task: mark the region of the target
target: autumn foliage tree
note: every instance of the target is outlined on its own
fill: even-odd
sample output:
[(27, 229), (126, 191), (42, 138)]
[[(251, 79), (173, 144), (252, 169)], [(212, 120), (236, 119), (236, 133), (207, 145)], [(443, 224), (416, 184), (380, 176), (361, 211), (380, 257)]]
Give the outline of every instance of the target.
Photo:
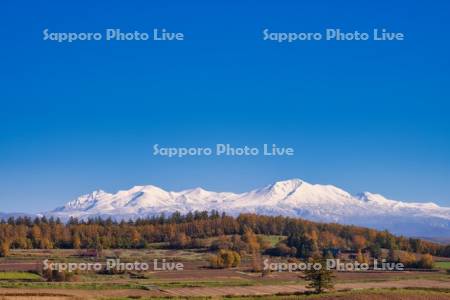
[(434, 264), (432, 255), (428, 254), (423, 254), (418, 262), (418, 267), (424, 269), (432, 269)]
[(220, 250), (216, 255), (212, 255), (209, 260), (211, 268), (227, 268), (236, 267), (240, 265), (241, 259), (240, 255), (236, 252), (231, 250)]
[[(267, 216), (252, 214), (241, 214), (237, 218), (216, 212), (192, 212), (185, 215), (175, 214), (168, 216), (162, 215), (128, 221), (120, 221), (96, 218), (82, 221), (72, 218), (66, 222), (51, 218), (40, 218), (32, 219), (28, 217), (11, 218), (7, 220), (0, 220), (0, 241), (6, 241), (10, 249), (62, 249), (66, 248), (79, 249), (112, 249), (145, 248), (154, 243), (165, 243), (171, 247), (179, 248), (190, 247), (209, 247), (204, 241), (210, 239), (215, 240), (210, 247), (210, 251), (228, 250), (257, 256), (263, 251), (302, 258), (319, 257), (332, 248), (344, 250), (359, 250), (379, 256), (383, 249), (388, 249), (394, 259), (395, 251), (405, 251), (413, 253), (450, 257), (450, 247), (422, 240), (395, 236), (387, 231), (378, 231), (362, 227), (333, 224), (318, 223), (296, 218)], [(286, 240), (281, 241), (274, 249), (265, 249), (270, 246), (260, 235), (270, 235), (287, 236)]]
[(8, 240), (4, 239), (5, 240), (0, 240), (0, 257), (7, 257), (9, 254), (10, 246), (10, 242)]

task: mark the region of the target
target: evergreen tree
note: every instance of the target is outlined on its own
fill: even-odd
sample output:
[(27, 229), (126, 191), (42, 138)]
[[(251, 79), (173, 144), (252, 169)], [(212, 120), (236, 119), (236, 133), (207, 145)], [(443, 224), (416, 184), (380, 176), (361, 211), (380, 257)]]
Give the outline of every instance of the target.
[(304, 280), (309, 281), (308, 288), (313, 288), (316, 293), (323, 293), (326, 289), (330, 289), (334, 286), (332, 281), (334, 277), (332, 271), (327, 268), (325, 260), (314, 260), (313, 263), (317, 265), (317, 263), (321, 265), (320, 269), (312, 268), (304, 271), (305, 275)]

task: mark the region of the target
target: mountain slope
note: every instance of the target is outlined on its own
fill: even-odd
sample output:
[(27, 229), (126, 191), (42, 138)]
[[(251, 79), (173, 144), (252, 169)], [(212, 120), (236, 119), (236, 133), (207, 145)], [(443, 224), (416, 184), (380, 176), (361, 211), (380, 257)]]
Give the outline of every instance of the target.
[(91, 217), (111, 217), (117, 219), (124, 219), (158, 215), (162, 213), (170, 214), (176, 211), (183, 213), (193, 211), (216, 210), (225, 212), (232, 215), (247, 212), (270, 215), (280, 215), (304, 218), (315, 221), (345, 223), (381, 229), (387, 229), (394, 233), (412, 236), (443, 237), (450, 237), (450, 208), (440, 207), (433, 203), (409, 203), (387, 199), (380, 195), (365, 192), (354, 196), (343, 190), (331, 185), (310, 184), (299, 179), (293, 179), (279, 182), (241, 194), (213, 192), (199, 188), (174, 192), (170, 192), (154, 186), (136, 186), (130, 189), (111, 194), (100, 190), (82, 196), (44, 215), (63, 218), (76, 217), (84, 219)]

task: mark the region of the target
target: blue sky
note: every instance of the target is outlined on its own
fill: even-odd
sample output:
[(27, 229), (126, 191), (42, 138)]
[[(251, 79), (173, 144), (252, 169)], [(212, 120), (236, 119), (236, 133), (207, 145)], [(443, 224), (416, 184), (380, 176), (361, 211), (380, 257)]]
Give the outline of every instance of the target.
[[(201, 186), (207, 189), (239, 192), (262, 186), (277, 180), (297, 177), (313, 183), (334, 184), (353, 193), (368, 191), (380, 193), (390, 198), (411, 201), (431, 201), (450, 207), (450, 75), (449, 56), (450, 4), (446, 1), (436, 1), (432, 4), (407, 1), (310, 1), (307, 5), (294, 1), (144, 1), (62, 2), (52, 1), (30, 2), (2, 1), (0, 13), (1, 54), (0, 83), (0, 211), (45, 212), (95, 188), (113, 192), (136, 185), (153, 184), (172, 190)], [(197, 157), (175, 159), (151, 156), (154, 143), (171, 146), (212, 146), (217, 143), (256, 146), (266, 143), (294, 147), (296, 156), (275, 158)], [(328, 28), (364, 31), (380, 28), (406, 33), (406, 40), (401, 42), (305, 42), (289, 44), (261, 41), (264, 27), (274, 31), (322, 31)], [(150, 31), (155, 27), (186, 33), (186, 41), (171, 43), (139, 42), (77, 42), (69, 44), (42, 41), (42, 31), (45, 27), (54, 32), (101, 32), (106, 28), (120, 28), (124, 31)]]

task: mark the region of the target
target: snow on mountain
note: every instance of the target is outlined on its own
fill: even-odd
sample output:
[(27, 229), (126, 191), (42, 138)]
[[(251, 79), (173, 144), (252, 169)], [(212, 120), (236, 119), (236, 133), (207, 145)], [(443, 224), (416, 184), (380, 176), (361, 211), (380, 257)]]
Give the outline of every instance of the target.
[(313, 221), (332, 222), (370, 227), (383, 230), (387, 229), (394, 233), (411, 236), (450, 237), (450, 208), (440, 207), (433, 203), (409, 203), (387, 199), (381, 195), (366, 192), (356, 195), (352, 195), (343, 190), (331, 185), (310, 184), (299, 179), (294, 179), (279, 182), (241, 194), (222, 192), (207, 191), (201, 188), (190, 189), (177, 192), (170, 192), (151, 185), (145, 186), (136, 186), (130, 189), (111, 194), (100, 190), (82, 196), (44, 215), (58, 217), (65, 220), (71, 217), (85, 219), (91, 217), (111, 217), (117, 219), (125, 219), (158, 215), (162, 213), (169, 214), (178, 211), (184, 214), (192, 211), (217, 210), (232, 215), (247, 212), (269, 215), (280, 215), (305, 218)]

